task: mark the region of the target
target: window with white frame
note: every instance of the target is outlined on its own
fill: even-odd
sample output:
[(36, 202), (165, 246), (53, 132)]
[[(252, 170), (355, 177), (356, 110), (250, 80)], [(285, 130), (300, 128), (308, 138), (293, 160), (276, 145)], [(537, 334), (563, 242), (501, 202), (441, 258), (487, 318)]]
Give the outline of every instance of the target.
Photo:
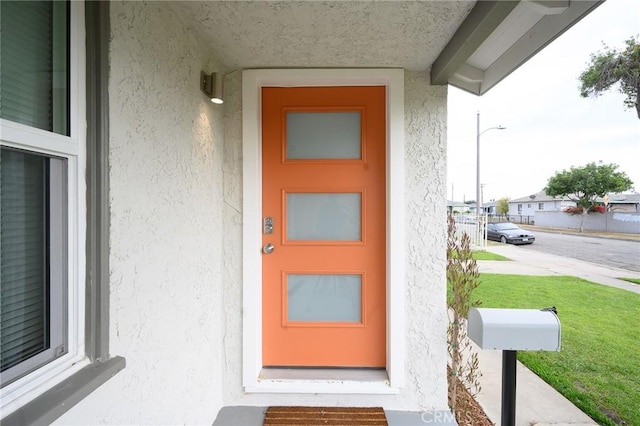
[(83, 218), (80, 200), (84, 149), (80, 110), (72, 104), (72, 99), (77, 99), (81, 79), (72, 71), (71, 40), (78, 35), (70, 29), (71, 3), (62, 1), (2, 1), (0, 5), (2, 33), (1, 43), (2, 59), (0, 66), (0, 117), (2, 126), (0, 160), (1, 215), (0, 310), (0, 374), (3, 402), (15, 395), (23, 394), (22, 386), (34, 382), (33, 375), (51, 374), (51, 363), (59, 370), (64, 360), (71, 365), (73, 356), (81, 354), (81, 342), (69, 338), (78, 335), (82, 322), (82, 314), (74, 303), (81, 296), (80, 245), (81, 240), (79, 221)]
[(518, 214), (521, 214), (522, 212), (522, 204), (518, 204), (517, 207)]
[(542, 203), (538, 203), (538, 210), (544, 210), (544, 203), (540, 202)]
[(107, 81), (109, 26), (109, 2), (45, 1), (0, 1), (1, 37), (0, 87), (1, 253), (0, 357), (1, 361), (0, 412), (2, 425), (50, 424), (125, 367), (126, 359), (110, 355), (108, 333), (109, 298), (108, 229), (108, 90)]
[(2, 254), (0, 285), (2, 298), (0, 315), (2, 323), (0, 339), (1, 355), (1, 376), (2, 387), (58, 357), (67, 353), (66, 298), (68, 284), (66, 270), (67, 247), (66, 232), (66, 160), (38, 153), (2, 147), (0, 162), (1, 166), (2, 214), (1, 250)]

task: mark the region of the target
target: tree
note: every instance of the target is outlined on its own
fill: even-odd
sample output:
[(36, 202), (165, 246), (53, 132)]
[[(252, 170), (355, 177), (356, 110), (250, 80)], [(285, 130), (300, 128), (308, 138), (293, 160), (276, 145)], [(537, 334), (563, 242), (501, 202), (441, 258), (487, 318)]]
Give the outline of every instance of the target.
[(581, 73), (579, 78), (581, 82), (580, 93), (582, 97), (598, 96), (607, 91), (615, 84), (619, 82), (619, 91), (627, 96), (624, 103), (627, 108), (635, 108), (640, 120), (640, 103), (638, 96), (640, 89), (640, 43), (633, 37), (625, 41), (626, 47), (619, 51), (604, 45), (604, 51), (590, 56), (590, 62), (587, 69)]
[(609, 193), (617, 193), (629, 190), (633, 187), (633, 183), (625, 172), (617, 172), (618, 164), (605, 164), (592, 162), (582, 167), (572, 167), (557, 173), (549, 179), (547, 185), (544, 190), (547, 195), (567, 197), (575, 202), (582, 210), (582, 215), (580, 227), (582, 233), (585, 218), (588, 213), (593, 210), (598, 197), (602, 198)]
[(507, 215), (509, 211), (509, 198), (505, 197), (500, 199), (499, 199), (497, 203), (497, 212), (501, 215)]

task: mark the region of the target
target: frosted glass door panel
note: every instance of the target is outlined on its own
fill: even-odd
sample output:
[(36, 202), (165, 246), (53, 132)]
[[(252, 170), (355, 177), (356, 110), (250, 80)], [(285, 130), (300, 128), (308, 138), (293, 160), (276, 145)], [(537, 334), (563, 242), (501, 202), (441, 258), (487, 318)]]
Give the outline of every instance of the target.
[(287, 321), (330, 322), (353, 322), (358, 323), (362, 322), (361, 301), (362, 275), (356, 275), (338, 274), (332, 275), (287, 274)]
[(286, 112), (286, 159), (361, 159), (361, 121), (360, 112)]
[(361, 193), (288, 193), (286, 197), (287, 240), (328, 240), (351, 241), (361, 241)]

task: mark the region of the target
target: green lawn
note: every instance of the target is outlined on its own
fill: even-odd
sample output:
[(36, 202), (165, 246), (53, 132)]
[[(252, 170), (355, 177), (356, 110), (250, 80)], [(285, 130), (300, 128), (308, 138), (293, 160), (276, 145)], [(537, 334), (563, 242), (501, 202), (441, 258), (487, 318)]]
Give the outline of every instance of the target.
[(556, 306), (562, 327), (562, 350), (558, 352), (519, 352), (518, 357), (521, 361), (599, 423), (606, 425), (640, 425), (640, 294), (596, 284), (575, 277), (557, 276), (548, 277), (489, 274), (480, 274), (481, 284), (473, 295), (482, 301), (482, 307), (537, 308)]
[(619, 279), (626, 281), (636, 284), (640, 284), (640, 279), (634, 278), (627, 278), (623, 277)]
[(473, 258), (476, 260), (491, 260), (504, 261), (508, 261), (511, 260), (507, 258), (501, 255), (500, 255), (485, 251), (474, 251), (473, 254)]
[[(473, 259), (478, 260), (487, 260), (506, 261), (511, 260), (503, 256), (485, 251), (473, 251), (472, 253)], [(454, 252), (454, 258), (457, 257), (457, 252)]]

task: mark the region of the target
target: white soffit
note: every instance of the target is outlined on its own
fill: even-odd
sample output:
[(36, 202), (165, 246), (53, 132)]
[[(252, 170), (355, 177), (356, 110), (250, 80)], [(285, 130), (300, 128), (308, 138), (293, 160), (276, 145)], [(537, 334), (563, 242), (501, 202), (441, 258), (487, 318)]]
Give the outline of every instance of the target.
[(514, 41), (520, 39), (544, 17), (538, 10), (530, 7), (531, 1), (523, 1), (513, 10), (469, 58), (466, 62), (469, 65), (483, 70), (488, 68), (492, 64), (506, 51), (510, 48)]
[[(464, 90), (480, 95), (486, 92), (509, 74), (602, 3), (601, 0), (522, 0), (475, 50), (464, 60), (448, 78), (449, 83)], [(440, 76), (441, 79), (447, 76)]]
[(427, 71), (474, 6), (475, 0), (419, 1), (366, 1), (362, 0), (324, 1), (279, 0), (275, 1), (178, 1), (168, 2), (173, 11), (182, 18), (206, 44), (211, 50), (213, 55), (227, 67), (233, 69), (266, 68), (402, 68), (413, 71)]
[(476, 94), (483, 94), (599, 5), (604, 0), (487, 0), (431, 1), (423, 0), (401, 1), (369, 1), (359, 0), (329, 1), (280, 0), (276, 1), (173, 1), (156, 3), (169, 6), (178, 18), (186, 23), (211, 51), (213, 56), (229, 69), (268, 68), (402, 68), (407, 70), (430, 72), (432, 85), (450, 84)]

